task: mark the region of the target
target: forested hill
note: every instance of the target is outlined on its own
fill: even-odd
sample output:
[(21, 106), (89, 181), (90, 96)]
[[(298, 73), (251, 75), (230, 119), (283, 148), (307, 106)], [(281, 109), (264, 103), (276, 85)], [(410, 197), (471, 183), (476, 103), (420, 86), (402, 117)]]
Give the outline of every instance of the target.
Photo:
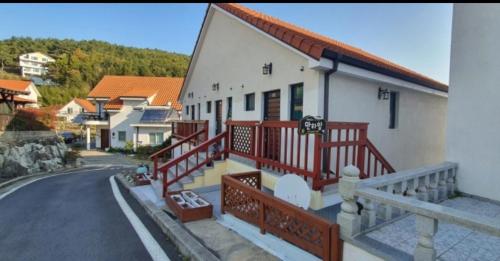
[(184, 76), (187, 70), (189, 59), (187, 55), (168, 52), (156, 49), (148, 49), (128, 47), (95, 40), (84, 41), (51, 39), (39, 39), (12, 37), (12, 38), (0, 41), (0, 64), (6, 71), (15, 73), (18, 63), (18, 58), (21, 54), (29, 52), (42, 52), (56, 59), (56, 63), (51, 63), (49, 67), (49, 73), (46, 77), (61, 85), (57, 87), (39, 86), (42, 95), (42, 101), (45, 105), (64, 104), (76, 96), (83, 97), (99, 82), (103, 75), (128, 75), (151, 76)]

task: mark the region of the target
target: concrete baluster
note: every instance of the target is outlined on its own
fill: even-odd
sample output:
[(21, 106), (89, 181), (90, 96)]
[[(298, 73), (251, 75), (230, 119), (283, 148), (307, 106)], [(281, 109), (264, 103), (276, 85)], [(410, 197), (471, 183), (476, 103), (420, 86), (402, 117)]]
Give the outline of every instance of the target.
[(419, 179), (417, 178), (411, 180), (411, 186), (410, 184), (409, 186), (407, 182), (407, 195), (407, 196), (413, 198), (417, 198), (417, 191), (419, 184)]
[(375, 205), (372, 200), (368, 199), (365, 199), (364, 203), (364, 207), (362, 211), (362, 221), (364, 225), (365, 223), (366, 228), (369, 228), (375, 226), (376, 222), (376, 212)]
[(432, 174), (428, 177), (430, 178), (428, 189), (429, 188), (428, 192), (429, 194), (429, 201), (432, 202), (437, 202), (439, 198), (438, 183), (438, 172)]
[(358, 208), (356, 202), (357, 198), (354, 194), (356, 189), (356, 184), (360, 181), (359, 176), (360, 170), (352, 165), (350, 165), (345, 167), (342, 171), (343, 175), (339, 182), (339, 192), (343, 200), (340, 213), (337, 218), (337, 222), (340, 226), (340, 230), (341, 236), (345, 237), (350, 238), (359, 233), (361, 228), (361, 219), (357, 212), (358, 212)]
[[(384, 218), (387, 222), (388, 221), (392, 219), (393, 207), (389, 205), (385, 204), (385, 209)], [(388, 186), (387, 184), (387, 192), (391, 194), (393, 194), (394, 189), (394, 185), (393, 184), (389, 184)]]
[(447, 199), (448, 195), (447, 188), (447, 172), (445, 171), (443, 171), (438, 173), (439, 175), (438, 190), (439, 188), (439, 200), (443, 200)]
[(427, 189), (428, 180), (429, 176), (424, 176), (426, 177), (422, 177), (418, 178), (417, 185), (418, 183), (418, 191), (417, 198), (420, 200), (425, 201), (429, 201), (429, 195)]
[(447, 180), (447, 187), (448, 197), (449, 197), (455, 194), (455, 168), (454, 168), (447, 170), (448, 175)]
[(414, 254), (414, 261), (430, 261), (436, 259), (436, 251), (434, 247), (434, 242), (433, 238), (437, 231), (438, 227), (438, 220), (428, 217), (416, 214), (416, 228), (418, 236), (418, 242)]

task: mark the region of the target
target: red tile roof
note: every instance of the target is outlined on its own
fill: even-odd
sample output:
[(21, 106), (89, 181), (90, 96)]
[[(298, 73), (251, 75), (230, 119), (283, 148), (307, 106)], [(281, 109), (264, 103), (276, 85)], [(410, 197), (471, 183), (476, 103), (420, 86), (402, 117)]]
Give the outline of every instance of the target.
[(104, 76), (96, 86), (88, 95), (89, 98), (108, 98), (111, 100), (103, 107), (106, 109), (120, 109), (123, 103), (119, 98), (122, 97), (142, 97), (146, 98), (155, 96), (150, 105), (157, 106), (164, 106), (171, 102), (174, 109), (181, 110), (182, 108), (181, 104), (177, 102), (177, 97), (181, 89), (184, 78), (176, 77), (154, 77), (132, 76)]
[(90, 112), (96, 112), (96, 108), (95, 107), (90, 101), (83, 99), (79, 98), (75, 98), (74, 101), (83, 108), (84, 108), (85, 111)]
[(31, 81), (15, 80), (0, 79), (0, 88), (15, 91), (20, 91), (22, 92), (27, 91), (27, 90), (29, 86), (32, 82)]
[(363, 50), (318, 34), (296, 26), (278, 19), (258, 12), (238, 4), (230, 3), (215, 3), (215, 5), (275, 38), (287, 44), (301, 52), (315, 59), (319, 60), (326, 50), (361, 61), (385, 70), (408, 77), (425, 86), (442, 91), (448, 92), (448, 86), (430, 78), (387, 60), (369, 53)]

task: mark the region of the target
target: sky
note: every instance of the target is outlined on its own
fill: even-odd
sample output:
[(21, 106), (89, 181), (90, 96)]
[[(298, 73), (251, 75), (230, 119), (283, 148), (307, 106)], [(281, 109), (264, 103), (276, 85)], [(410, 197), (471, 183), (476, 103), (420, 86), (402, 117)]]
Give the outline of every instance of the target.
[[(261, 4), (245, 4), (245, 6), (315, 32), (357, 47), (447, 84), (449, 80), (449, 63), (451, 36), (452, 4)], [(204, 17), (207, 4), (0, 4), (0, 16), (3, 21), (0, 25), (0, 40), (16, 36), (27, 36), (35, 38), (53, 38), (83, 40), (95, 39), (128, 46), (147, 48), (153, 48), (191, 55)]]

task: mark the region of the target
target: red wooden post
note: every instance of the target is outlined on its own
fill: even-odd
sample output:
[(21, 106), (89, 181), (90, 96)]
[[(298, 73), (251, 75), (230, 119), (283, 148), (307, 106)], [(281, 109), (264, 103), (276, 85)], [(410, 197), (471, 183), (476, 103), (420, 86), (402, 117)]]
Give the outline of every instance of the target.
[(360, 176), (366, 175), (365, 174), (365, 150), (367, 142), (367, 125), (365, 125), (359, 132), (359, 139), (358, 144), (356, 165), (360, 171)]
[(228, 159), (229, 157), (229, 131), (231, 130), (226, 127), (226, 131), (227, 130), (224, 136), (224, 159)]
[(313, 153), (314, 157), (313, 174), (313, 190), (318, 190), (322, 188), (319, 184), (321, 173), (321, 146), (321, 141), (322, 137), (321, 134), (315, 134), (314, 137), (315, 137), (314, 142), (314, 149)]
[(263, 130), (262, 125), (261, 123), (257, 123), (256, 127), (257, 131), (257, 146), (256, 159), (257, 157), (256, 163), (256, 167), (257, 169), (261, 169), (261, 165), (260, 160), (262, 156), (262, 144)]
[(259, 222), (260, 232), (261, 234), (265, 234), (265, 213), (264, 202), (261, 200), (260, 199), (259, 206)]

